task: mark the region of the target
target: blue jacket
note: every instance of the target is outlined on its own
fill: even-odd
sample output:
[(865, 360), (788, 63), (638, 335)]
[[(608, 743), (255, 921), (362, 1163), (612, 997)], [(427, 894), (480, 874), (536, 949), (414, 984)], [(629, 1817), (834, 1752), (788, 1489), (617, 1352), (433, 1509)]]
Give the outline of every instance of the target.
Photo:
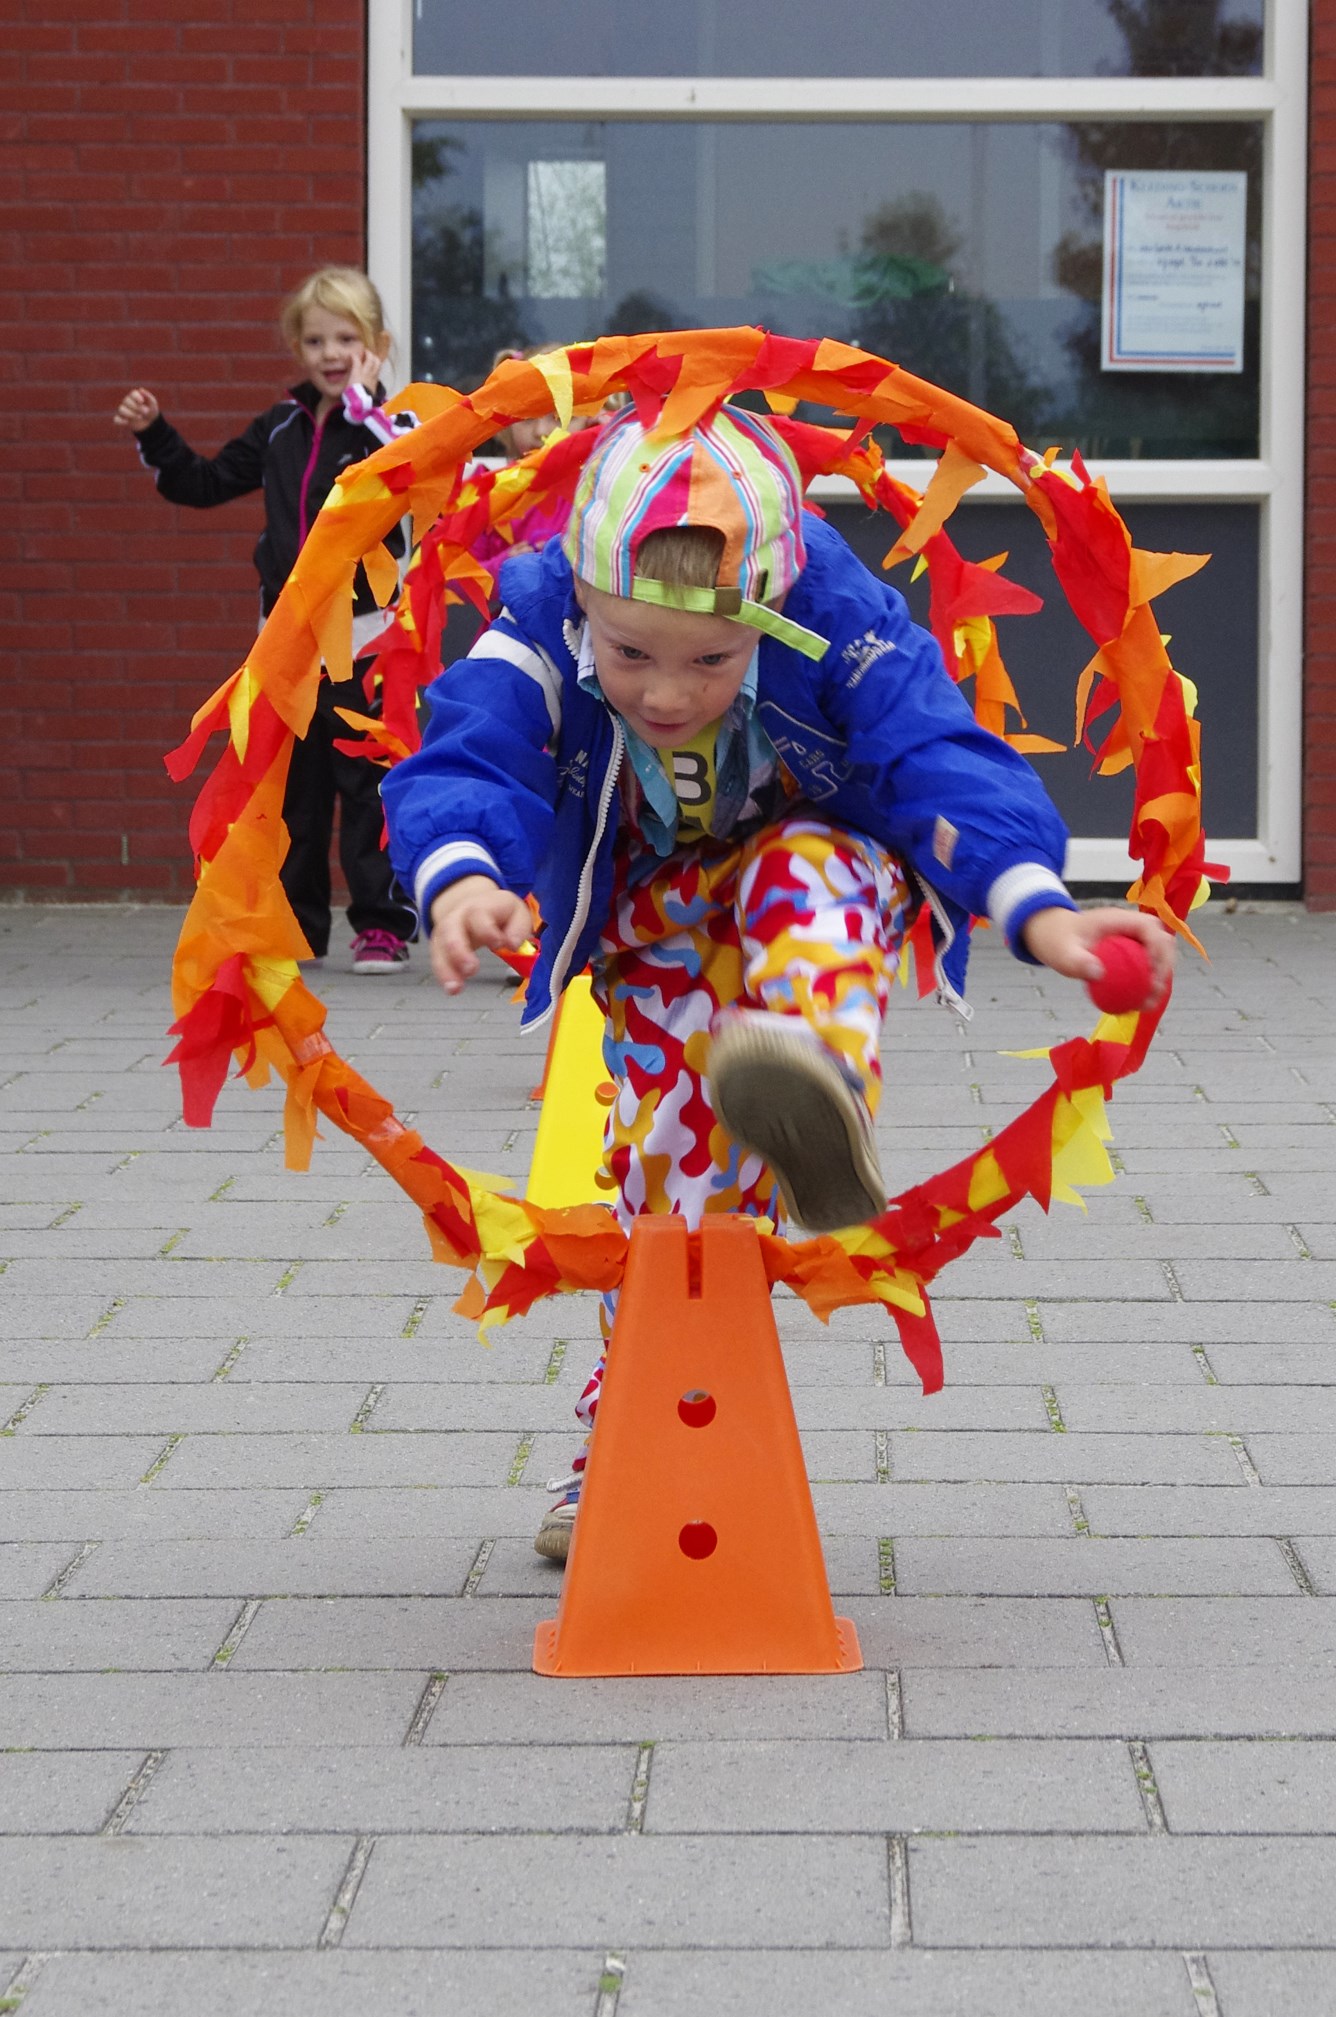
[[(810, 805), (833, 824), (868, 834), (909, 866), (932, 907), (941, 987), (954, 1000), (963, 984), (970, 917), (989, 914), (1022, 958), (1017, 932), (1033, 911), (1054, 904), (1075, 908), (1060, 879), (1067, 832), (1033, 769), (1016, 751), (977, 724), (930, 634), (912, 624), (900, 594), (867, 570), (836, 531), (810, 514), (804, 524), (808, 562), (785, 602), (784, 615), (830, 640), (818, 663), (767, 636), (760, 637), (756, 715)], [(501, 569), (502, 615), (429, 689), (430, 717), (421, 749), (387, 774), (382, 788), (395, 870), (425, 916), (439, 891), (467, 874), (484, 873), (512, 892), (536, 896), (546, 924), (522, 1019), (527, 1027), (544, 1019), (567, 981), (588, 963), (609, 911), (625, 733), (615, 713), (577, 684), (580, 615), (568, 563), (555, 539), (538, 555), (515, 557)]]

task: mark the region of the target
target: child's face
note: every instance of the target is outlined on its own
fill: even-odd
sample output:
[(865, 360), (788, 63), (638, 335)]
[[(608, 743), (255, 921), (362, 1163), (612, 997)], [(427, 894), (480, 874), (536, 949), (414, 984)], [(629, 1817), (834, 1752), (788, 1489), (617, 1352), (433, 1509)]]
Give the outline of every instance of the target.
[(541, 416), (514, 421), (502, 431), (501, 438), (509, 453), (516, 459), (528, 454), (539, 447), (557, 427), (557, 418), (555, 414)]
[(377, 362), (376, 353), (368, 348), (360, 328), (347, 317), (316, 304), (305, 309), (294, 352), (297, 362), (324, 398), (337, 401), (350, 381), (361, 382), (366, 364)]
[(759, 639), (752, 628), (727, 618), (659, 607), (608, 594), (577, 581), (576, 593), (587, 618), (599, 682), (608, 701), (646, 743), (659, 748), (679, 747), (726, 713), (739, 692)]

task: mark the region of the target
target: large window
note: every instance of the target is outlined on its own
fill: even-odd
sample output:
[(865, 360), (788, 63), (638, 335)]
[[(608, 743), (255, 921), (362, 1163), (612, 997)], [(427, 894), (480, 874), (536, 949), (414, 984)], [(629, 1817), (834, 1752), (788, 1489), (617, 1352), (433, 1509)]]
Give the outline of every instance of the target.
[[(474, 386), (500, 347), (570, 342), (600, 333), (743, 322), (862, 343), (1010, 418), (1031, 446), (1077, 449), (1107, 477), (1140, 545), (1216, 552), (1210, 571), (1166, 597), (1161, 612), (1179, 666), (1199, 683), (1208, 727), (1208, 828), (1242, 882), (1297, 881), (1305, 8), (1282, 0), (970, 0), (930, 10), (904, 0), (847, 0), (823, 12), (780, 0), (688, 0), (659, 16), (597, 0), (558, 10), (521, 0), (497, 18), (453, 0), (390, 0), (372, 10), (371, 255), (416, 377)], [(1063, 737), (1086, 640), (1066, 627), (1026, 510), (991, 480), (962, 505), (955, 528), (966, 551), (1013, 548), (1013, 567), (1049, 593), (1046, 614), (1003, 635), (1034, 726)], [(1045, 763), (1073, 831), (1072, 875), (1101, 882), (1124, 874), (1125, 800), (1076, 754)], [(861, 544), (866, 529), (833, 485), (824, 500)], [(887, 452), (921, 483), (923, 454), (886, 435)]]

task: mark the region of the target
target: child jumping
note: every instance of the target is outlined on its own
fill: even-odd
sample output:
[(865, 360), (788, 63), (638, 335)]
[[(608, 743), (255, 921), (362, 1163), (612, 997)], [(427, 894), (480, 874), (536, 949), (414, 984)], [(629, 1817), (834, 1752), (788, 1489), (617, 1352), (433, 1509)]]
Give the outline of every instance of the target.
[[(304, 378), (213, 457), (199, 456), (164, 417), (154, 394), (141, 386), (128, 392), (115, 413), (115, 424), (129, 428), (162, 496), (176, 504), (209, 509), (263, 487), (266, 525), (253, 556), (260, 581), (260, 625), (273, 609), (317, 513), (341, 470), (369, 455), (414, 419), (382, 413), (380, 373), (391, 346), (378, 293), (364, 272), (329, 266), (309, 276), (281, 306), (281, 332)], [(283, 809), (290, 844), (282, 872), (283, 887), (315, 959), (324, 959), (331, 931), (330, 849), (336, 800), (340, 808), (340, 860), (348, 887), (354, 973), (390, 973), (404, 964), (417, 922), (396, 891), (385, 851), (377, 765), (335, 747), (353, 734), (334, 709), (373, 710), (365, 653), (392, 616), (378, 607), (363, 570), (358, 569), (353, 620), (354, 681), (338, 688), (322, 677), (311, 727), (294, 746)], [(400, 526), (385, 543), (401, 560), (407, 544)]]
[[(1157, 921), (1118, 906), (1079, 910), (1061, 880), (1066, 831), (1031, 765), (976, 722), (930, 635), (910, 623), (901, 595), (865, 569), (836, 530), (803, 509), (799, 468), (769, 421), (727, 405), (682, 437), (648, 434), (632, 410), (606, 424), (586, 463), (564, 538), (504, 566), (501, 616), (430, 690), (431, 718), (421, 751), (390, 772), (383, 785), (394, 863), (430, 927), (433, 970), (451, 995), (476, 971), (478, 949), (518, 945), (531, 926), (524, 895), (535, 892), (546, 928), (527, 992), (526, 1025), (545, 1017), (568, 979), (588, 964), (607, 1019), (604, 1057), (617, 1089), (604, 1149), (622, 1224), (648, 1212), (783, 1214), (816, 1233), (866, 1221), (887, 1204), (872, 1124), (881, 1089), (879, 1035), (904, 929), (921, 902), (933, 907), (943, 991), (961, 986), (970, 916), (988, 915), (1017, 957), (1080, 980), (1100, 977), (1099, 940), (1115, 932), (1140, 937), (1151, 959), (1150, 1006), (1168, 986), (1172, 942)], [(579, 1500), (581, 1457), (535, 1541), (540, 1553), (564, 1561)], [(593, 1429), (603, 1365), (600, 1360), (576, 1412)]]

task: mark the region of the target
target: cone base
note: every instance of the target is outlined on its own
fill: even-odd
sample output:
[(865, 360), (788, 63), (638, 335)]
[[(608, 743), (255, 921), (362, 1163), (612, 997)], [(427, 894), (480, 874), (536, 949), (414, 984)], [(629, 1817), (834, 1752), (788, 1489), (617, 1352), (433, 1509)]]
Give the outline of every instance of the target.
[(865, 1666), (856, 1630), (851, 1619), (834, 1619), (836, 1642), (834, 1657), (779, 1657), (767, 1662), (745, 1654), (709, 1653), (692, 1662), (647, 1658), (643, 1663), (609, 1656), (591, 1660), (561, 1653), (559, 1619), (545, 1621), (536, 1626), (532, 1670), (541, 1676), (555, 1678), (629, 1677), (639, 1675), (817, 1674), (858, 1672)]

